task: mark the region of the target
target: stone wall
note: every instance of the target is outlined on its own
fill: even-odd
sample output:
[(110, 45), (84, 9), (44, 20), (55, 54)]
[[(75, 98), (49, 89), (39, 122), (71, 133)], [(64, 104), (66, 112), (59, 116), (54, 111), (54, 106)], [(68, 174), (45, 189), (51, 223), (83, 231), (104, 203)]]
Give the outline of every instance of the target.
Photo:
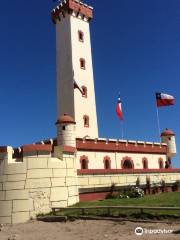
[(9, 164), (8, 154), (2, 161), (2, 155), (1, 153), (0, 168), (0, 223), (15, 223), (24, 222), (34, 217), (38, 214), (51, 212), (51, 207), (64, 207), (72, 205), (79, 201), (77, 185), (77, 176), (76, 165), (74, 155), (64, 153), (61, 159), (51, 157), (50, 155), (44, 154), (38, 156), (28, 153), (29, 156), (24, 156), (22, 162), (18, 162), (14, 159)]
[(146, 177), (150, 177), (151, 184), (155, 184), (160, 183), (162, 179), (163, 180), (168, 184), (173, 184), (176, 180), (180, 180), (180, 170), (170, 172), (166, 172), (166, 170), (165, 170), (161, 172), (153, 172), (153, 171), (148, 173), (146, 172), (143, 173), (143, 169), (142, 172), (136, 173), (124, 173), (104, 174), (79, 174), (78, 178), (79, 186), (78, 186), (82, 193), (83, 192), (90, 192), (90, 189), (92, 189), (92, 192), (102, 188), (111, 187), (113, 183), (117, 186), (124, 186), (135, 185), (138, 177), (139, 177), (141, 186), (146, 184)]

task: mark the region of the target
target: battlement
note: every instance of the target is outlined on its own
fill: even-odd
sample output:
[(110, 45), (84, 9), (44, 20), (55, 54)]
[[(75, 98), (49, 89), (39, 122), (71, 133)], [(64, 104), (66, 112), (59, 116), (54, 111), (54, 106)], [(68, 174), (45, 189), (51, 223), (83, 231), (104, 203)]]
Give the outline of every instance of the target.
[(57, 7), (52, 10), (51, 15), (52, 20), (55, 25), (57, 21), (57, 20), (61, 21), (61, 19), (65, 17), (66, 13), (71, 14), (76, 17), (78, 17), (86, 21), (90, 21), (93, 17), (93, 9), (92, 7), (77, 0), (63, 0)]
[(138, 141), (128, 140), (114, 139), (98, 138), (94, 139), (86, 138), (77, 138), (76, 140), (76, 144), (77, 150), (101, 151), (118, 152), (125, 152), (144, 153), (152, 153), (163, 154), (167, 154), (167, 144), (163, 143), (151, 142)]

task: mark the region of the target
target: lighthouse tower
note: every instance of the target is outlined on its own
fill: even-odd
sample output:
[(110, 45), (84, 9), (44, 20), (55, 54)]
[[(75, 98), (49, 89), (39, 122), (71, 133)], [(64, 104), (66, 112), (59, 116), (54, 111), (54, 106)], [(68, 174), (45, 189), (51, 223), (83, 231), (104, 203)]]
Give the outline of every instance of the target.
[(63, 0), (52, 12), (52, 20), (56, 27), (56, 53), (57, 75), (57, 109), (58, 117), (63, 115), (64, 113), (72, 116), (76, 123), (76, 137), (83, 137), (88, 136), (94, 138), (98, 137), (98, 132), (96, 107), (92, 61), (90, 35), (89, 24), (93, 15), (93, 8), (77, 0)]

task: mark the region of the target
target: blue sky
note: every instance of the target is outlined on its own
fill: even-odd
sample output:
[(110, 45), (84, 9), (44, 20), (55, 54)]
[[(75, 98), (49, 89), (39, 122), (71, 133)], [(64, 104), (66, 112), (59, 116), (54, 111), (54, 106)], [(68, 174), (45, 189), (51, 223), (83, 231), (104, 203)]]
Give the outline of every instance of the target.
[[(121, 124), (116, 116), (115, 109), (118, 92), (120, 91), (123, 103), (124, 123), (124, 132), (125, 138), (135, 140), (158, 141), (158, 133), (154, 92), (158, 91), (168, 93), (176, 97), (176, 105), (172, 107), (161, 108), (159, 112), (161, 129), (170, 128), (177, 134), (177, 150), (179, 150), (180, 142), (180, 127), (178, 123), (180, 118), (180, 66), (180, 0), (153, 0), (149, 1), (139, 0), (121, 0), (101, 1), (87, 0), (86, 2), (94, 6), (94, 18), (91, 24), (91, 31), (96, 97), (99, 128), (100, 137), (121, 138)], [(8, 145), (17, 146), (56, 136), (56, 128), (54, 124), (56, 120), (56, 85), (55, 52), (55, 28), (50, 19), (50, 12), (54, 5), (53, 0), (36, 0), (26, 1), (21, 0), (17, 1), (2, 1), (0, 11), (0, 27), (1, 31), (0, 50), (0, 74), (1, 80), (0, 97), (1, 121), (0, 128), (0, 145)], [(180, 166), (178, 154), (174, 161), (174, 166)]]

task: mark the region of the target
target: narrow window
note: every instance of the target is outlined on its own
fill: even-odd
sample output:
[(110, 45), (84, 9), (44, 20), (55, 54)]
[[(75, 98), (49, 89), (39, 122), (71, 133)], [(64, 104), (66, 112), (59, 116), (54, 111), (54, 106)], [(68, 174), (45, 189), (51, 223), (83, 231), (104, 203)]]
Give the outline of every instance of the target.
[(148, 169), (148, 161), (145, 157), (142, 161), (143, 163), (143, 169)]
[(62, 126), (62, 130), (66, 130), (66, 127), (64, 126)]
[(88, 161), (86, 159), (82, 159), (81, 162), (81, 169), (88, 169)]
[(84, 118), (84, 127), (89, 127), (89, 116), (85, 115), (84, 114), (83, 120)]
[(78, 31), (78, 37), (80, 42), (84, 42), (84, 33), (82, 31)]
[(85, 63), (85, 59), (81, 58), (80, 61), (80, 68), (85, 70), (86, 68)]
[(107, 158), (104, 162), (104, 168), (106, 169), (110, 169), (111, 167), (110, 166), (110, 162)]
[(162, 169), (164, 168), (164, 164), (162, 159), (159, 159), (159, 168)]
[(82, 96), (86, 98), (87, 98), (87, 87), (83, 86), (82, 87)]

